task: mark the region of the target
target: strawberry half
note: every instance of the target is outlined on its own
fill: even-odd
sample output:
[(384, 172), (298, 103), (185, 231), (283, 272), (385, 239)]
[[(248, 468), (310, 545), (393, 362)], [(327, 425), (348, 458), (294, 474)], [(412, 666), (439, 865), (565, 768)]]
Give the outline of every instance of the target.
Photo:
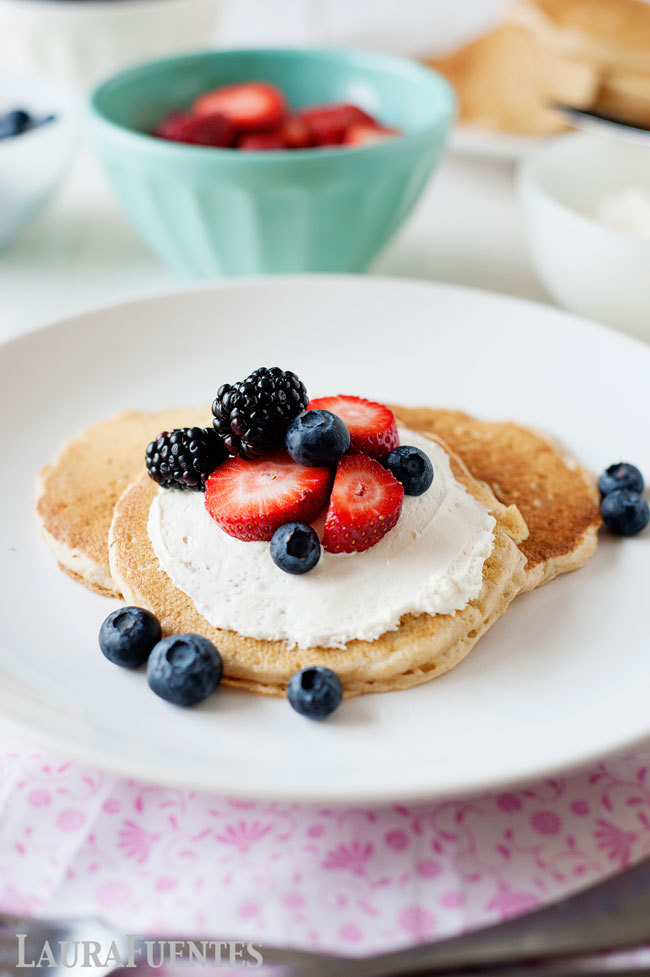
[(166, 116), (156, 127), (153, 134), (160, 138), (176, 141), (182, 141), (183, 134), (186, 130), (187, 124), (191, 121), (192, 117), (187, 113), (178, 112)]
[(175, 115), (167, 117), (154, 132), (158, 137), (173, 141), (196, 145), (226, 148), (233, 146), (235, 134), (233, 126), (223, 114), (216, 113), (200, 117), (196, 117), (184, 115)]
[(313, 134), (309, 126), (298, 116), (291, 116), (285, 120), (282, 126), (282, 134), (288, 148), (297, 149), (301, 149), (310, 147), (314, 145), (314, 139)]
[(245, 133), (240, 136), (237, 142), (237, 148), (246, 151), (258, 151), (281, 150), (288, 148), (281, 128), (267, 131)]
[(281, 125), (286, 113), (286, 103), (282, 92), (272, 84), (260, 80), (246, 83), (228, 85), (205, 93), (198, 97), (194, 103), (192, 111), (197, 117), (219, 113), (225, 115), (238, 131), (257, 131), (273, 129)]
[(345, 455), (339, 460), (323, 531), (322, 543), (325, 550), (332, 553), (361, 552), (373, 546), (395, 526), (400, 516), (404, 493), (403, 486), (378, 461), (363, 454)]
[(284, 450), (271, 456), (256, 460), (248, 460), (237, 457), (225, 461), (211, 475), (206, 484), (205, 505), (208, 512), (227, 534), (246, 541), (269, 541), (278, 528), (288, 522), (297, 521), (309, 523), (317, 517), (326, 505), (332, 478), (329, 468), (303, 466), (293, 462)]
[(345, 145), (358, 146), (372, 145), (398, 137), (402, 134), (399, 129), (386, 128), (375, 125), (356, 124), (349, 127), (346, 131), (343, 141)]
[(363, 453), (375, 458), (382, 459), (400, 443), (394, 414), (384, 405), (353, 396), (338, 395), (311, 400), (307, 405), (306, 410), (328, 410), (341, 418), (348, 428), (351, 438), (349, 453)]
[(373, 126), (377, 125), (373, 117), (355, 105), (347, 104), (334, 104), (330, 105), (314, 106), (301, 110), (298, 116), (308, 127), (312, 132), (315, 143), (319, 145), (334, 145), (341, 144), (349, 127), (356, 124), (361, 124)]

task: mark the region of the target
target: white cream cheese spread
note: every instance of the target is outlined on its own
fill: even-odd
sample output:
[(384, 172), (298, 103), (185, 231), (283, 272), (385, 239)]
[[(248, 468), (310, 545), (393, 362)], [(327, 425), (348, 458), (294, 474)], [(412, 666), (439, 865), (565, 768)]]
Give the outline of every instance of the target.
[(598, 220), (606, 225), (615, 229), (650, 239), (650, 191), (639, 187), (630, 186), (609, 194), (597, 202), (594, 215)]
[(203, 493), (159, 490), (150, 507), (148, 533), (162, 571), (193, 601), (198, 611), (214, 626), (258, 639), (283, 640), (294, 646), (344, 647), (352, 639), (374, 640), (388, 630), (396, 629), (403, 614), (447, 614), (461, 609), (481, 592), (483, 565), (493, 548), (495, 519), (453, 476), (447, 454), (437, 444), (412, 432), (400, 430), (400, 443), (415, 445), (430, 457), (435, 472), (430, 490), (417, 497), (405, 496), (401, 516), (396, 526), (378, 543), (360, 554), (323, 554), (315, 569), (301, 576), (286, 574), (273, 563), (267, 542), (245, 542), (227, 535), (205, 510)]

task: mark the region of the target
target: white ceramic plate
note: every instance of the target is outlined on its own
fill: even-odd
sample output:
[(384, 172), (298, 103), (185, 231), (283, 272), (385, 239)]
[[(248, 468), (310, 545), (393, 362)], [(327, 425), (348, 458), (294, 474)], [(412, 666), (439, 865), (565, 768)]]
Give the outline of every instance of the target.
[(514, 163), (524, 158), (537, 149), (549, 142), (549, 137), (519, 136), (479, 129), (464, 125), (456, 125), (453, 129), (450, 136), (450, 151), (459, 155), (473, 158)]
[(41, 539), (32, 511), (32, 485), (39, 467), (70, 434), (124, 407), (154, 408), (208, 402), (222, 381), (237, 379), (262, 363), (295, 369), (315, 395), (350, 391), (378, 399), (457, 406), (491, 418), (511, 418), (553, 431), (594, 471), (621, 459), (634, 461), (649, 474), (650, 347), (550, 308), (476, 291), (406, 281), (322, 276), (245, 281), (108, 308), (41, 330), (0, 348), (0, 401), (4, 420), (3, 503), (0, 509), (0, 715), (44, 745), (130, 776), (239, 794), (328, 801), (365, 802), (460, 794), (546, 774), (628, 746), (650, 734), (650, 660), (647, 635), (650, 531), (632, 540), (605, 538), (588, 567), (518, 599), (461, 666), (435, 682), (409, 691), (350, 700), (321, 725), (298, 717), (285, 702), (222, 689), (198, 709), (182, 711), (151, 694), (142, 671), (131, 673), (108, 664), (96, 647), (99, 624), (115, 603), (92, 594), (61, 573)]

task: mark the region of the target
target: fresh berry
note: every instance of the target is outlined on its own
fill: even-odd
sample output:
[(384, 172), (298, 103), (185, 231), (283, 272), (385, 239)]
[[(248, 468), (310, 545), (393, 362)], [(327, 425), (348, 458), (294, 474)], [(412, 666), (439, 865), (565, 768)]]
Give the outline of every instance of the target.
[(646, 527), (650, 519), (650, 509), (647, 502), (639, 493), (626, 489), (614, 489), (603, 498), (601, 504), (601, 512), (604, 523), (611, 531), (619, 535), (628, 536), (635, 535)]
[(294, 710), (305, 717), (317, 720), (324, 719), (338, 708), (342, 700), (343, 694), (342, 684), (338, 676), (331, 670), (322, 666), (314, 666), (301, 669), (291, 677), (288, 684), (288, 699)]
[(154, 615), (140, 607), (121, 607), (114, 611), (104, 620), (99, 633), (99, 643), (101, 651), (107, 659), (115, 664), (128, 668), (134, 668), (146, 662), (152, 650), (162, 636), (160, 624)]
[(32, 122), (31, 116), (25, 110), (19, 109), (11, 111), (4, 116), (0, 117), (0, 139), (10, 138), (21, 134), (31, 127)]
[(234, 384), (225, 384), (220, 387), (212, 406), (213, 424), (228, 453), (248, 458), (258, 458), (268, 454), (284, 443), (286, 431), (292, 419), (305, 409), (308, 398), (305, 386), (295, 373), (281, 370), (276, 367), (269, 369), (262, 367), (254, 371), (244, 380)]
[(209, 476), (227, 456), (220, 439), (213, 428), (184, 428), (162, 433), (147, 446), (145, 456), (147, 471), (151, 478), (165, 488), (176, 488), (203, 491)]
[(157, 695), (169, 702), (183, 706), (192, 706), (206, 699), (218, 686), (223, 674), (223, 665), (221, 656), (212, 643), (204, 637), (194, 634), (179, 634), (170, 636), (157, 643), (150, 655), (147, 664), (147, 680), (150, 687)]
[(644, 480), (642, 474), (637, 467), (629, 463), (620, 462), (607, 468), (599, 477), (598, 486), (602, 496), (604, 496), (617, 489), (626, 489), (638, 493), (642, 493), (644, 488)]
[(418, 496), (427, 491), (433, 481), (434, 473), (432, 464), (428, 455), (416, 447), (405, 445), (400, 445), (389, 453), (384, 461), (384, 465), (403, 486), (405, 494), (411, 496)]
[(270, 545), (270, 553), (274, 563), (282, 570), (290, 574), (303, 574), (313, 569), (319, 561), (321, 553), (321, 545), (317, 534), (313, 528), (307, 524), (298, 522), (293, 522), (283, 525), (274, 532)]
[(355, 105), (347, 104), (333, 104), (307, 107), (300, 111), (299, 117), (309, 128), (317, 145), (337, 145), (342, 143), (349, 127), (359, 124), (376, 126), (375, 120), (367, 113)]
[(193, 106), (193, 114), (197, 116), (211, 115), (215, 113), (223, 114), (239, 132), (273, 129), (281, 124), (286, 112), (286, 104), (282, 92), (272, 84), (260, 80), (238, 84), (227, 85), (205, 93), (197, 98)]
[(286, 146), (292, 149), (301, 149), (310, 147), (314, 145), (314, 137), (311, 129), (305, 121), (298, 116), (291, 116), (285, 120), (281, 128), (282, 135)]
[(216, 113), (199, 117), (183, 114), (169, 116), (159, 125), (154, 134), (161, 138), (182, 143), (220, 148), (227, 148), (232, 147), (235, 137), (235, 131), (231, 123), (223, 114)]
[(188, 113), (183, 113), (179, 112), (170, 114), (161, 120), (154, 130), (154, 134), (160, 138), (177, 141), (183, 141), (183, 136), (186, 131), (186, 127), (192, 120), (192, 116)]
[(340, 417), (326, 410), (308, 410), (295, 417), (287, 431), (285, 442), (287, 450), (292, 459), (301, 465), (332, 465), (350, 448), (350, 434)]
[(275, 129), (270, 131), (250, 133), (245, 133), (239, 137), (236, 144), (236, 148), (246, 151), (259, 151), (282, 150), (288, 148), (283, 134), (281, 129)]
[(374, 545), (395, 526), (400, 516), (404, 493), (403, 487), (378, 461), (363, 454), (343, 455), (339, 461), (326, 516), (322, 542), (325, 550), (334, 553), (362, 552)]
[(296, 464), (283, 450), (273, 455), (259, 460), (227, 459), (207, 481), (205, 504), (208, 512), (227, 534), (246, 541), (260, 540), (270, 541), (278, 528), (289, 522), (311, 523), (325, 508), (332, 480), (330, 470), (322, 467), (308, 467)]
[(357, 397), (340, 395), (333, 397), (318, 398), (310, 401), (307, 405), (308, 410), (326, 410), (340, 417), (348, 429), (351, 438), (350, 453), (364, 453), (381, 460), (400, 443), (394, 414), (386, 406)]
[(386, 141), (391, 140), (401, 135), (400, 131), (396, 129), (381, 127), (376, 125), (360, 124), (356, 124), (351, 126), (347, 129), (343, 140), (344, 144), (352, 146), (362, 146), (371, 145)]

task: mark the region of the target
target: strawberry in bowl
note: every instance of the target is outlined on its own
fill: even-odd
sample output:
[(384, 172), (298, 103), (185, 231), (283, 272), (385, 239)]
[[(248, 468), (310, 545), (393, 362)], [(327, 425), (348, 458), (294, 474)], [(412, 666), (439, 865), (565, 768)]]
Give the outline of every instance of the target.
[(250, 151), (287, 150), (341, 146), (363, 146), (400, 136), (402, 131), (393, 127), (385, 127), (372, 115), (355, 104), (337, 103), (307, 106), (292, 112), (283, 92), (276, 86), (266, 81), (250, 81), (227, 85), (205, 92), (196, 98), (189, 111), (173, 113), (161, 120), (154, 130), (155, 136), (177, 142)]

